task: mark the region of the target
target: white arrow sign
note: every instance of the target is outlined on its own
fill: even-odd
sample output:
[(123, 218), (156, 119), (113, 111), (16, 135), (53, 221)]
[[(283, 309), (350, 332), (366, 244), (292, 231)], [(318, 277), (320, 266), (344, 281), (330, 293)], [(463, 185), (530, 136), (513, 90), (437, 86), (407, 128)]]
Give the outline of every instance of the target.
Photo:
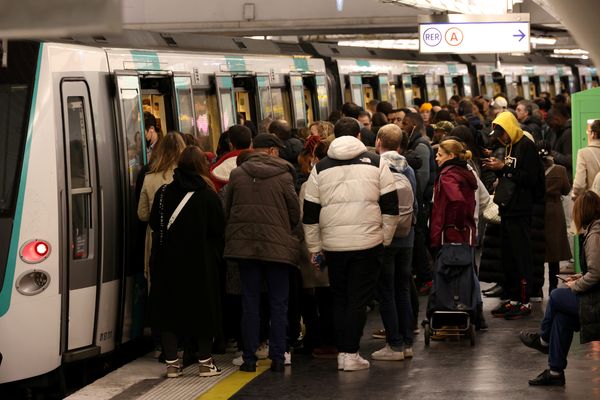
[(443, 53), (466, 54), (507, 53), (530, 53), (530, 27), (529, 22), (449, 22), (447, 23), (424, 23), (419, 25), (420, 47), (420, 53)]

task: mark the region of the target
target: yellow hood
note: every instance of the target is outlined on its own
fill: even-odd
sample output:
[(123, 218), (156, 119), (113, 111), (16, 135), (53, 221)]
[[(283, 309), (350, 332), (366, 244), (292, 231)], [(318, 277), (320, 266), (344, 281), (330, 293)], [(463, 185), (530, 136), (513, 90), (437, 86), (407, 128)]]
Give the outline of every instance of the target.
[(493, 121), (492, 126), (499, 125), (506, 131), (510, 138), (512, 144), (517, 143), (522, 137), (523, 139), (524, 134), (515, 116), (510, 112), (506, 111), (499, 114)]

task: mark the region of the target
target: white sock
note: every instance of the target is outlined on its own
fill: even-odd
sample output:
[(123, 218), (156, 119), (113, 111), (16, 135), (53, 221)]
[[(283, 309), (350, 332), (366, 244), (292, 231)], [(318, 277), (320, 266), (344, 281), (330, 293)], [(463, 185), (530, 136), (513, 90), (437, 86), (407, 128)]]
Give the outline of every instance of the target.
[(202, 364), (208, 364), (211, 360), (211, 358), (209, 358), (205, 360), (199, 360), (199, 363)]
[(549, 346), (549, 343), (544, 340), (544, 339), (540, 337), (540, 343), (544, 346), (546, 347)]
[(555, 376), (560, 376), (561, 374), (561, 373), (556, 371), (550, 370), (550, 375)]

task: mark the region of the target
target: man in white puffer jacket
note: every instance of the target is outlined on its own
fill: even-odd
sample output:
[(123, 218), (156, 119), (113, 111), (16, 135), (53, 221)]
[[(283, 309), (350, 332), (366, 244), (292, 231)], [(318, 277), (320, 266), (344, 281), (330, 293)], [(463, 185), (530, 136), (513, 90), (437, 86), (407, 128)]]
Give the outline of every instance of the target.
[(353, 118), (344, 117), (337, 122), (334, 129), (336, 139), (331, 143), (326, 157), (314, 167), (307, 182), (303, 211), (303, 222), (307, 246), (313, 257), (313, 264), (318, 265), (316, 256), (324, 256), (328, 268), (333, 300), (334, 323), (338, 356), (338, 370), (351, 371), (369, 368), (369, 362), (358, 355), (359, 345), (366, 320), (366, 307), (373, 295), (381, 266), (383, 247), (391, 244), (399, 217), (398, 200), (393, 176), (385, 162), (381, 161), (379, 156), (368, 151), (360, 140), (360, 123)]

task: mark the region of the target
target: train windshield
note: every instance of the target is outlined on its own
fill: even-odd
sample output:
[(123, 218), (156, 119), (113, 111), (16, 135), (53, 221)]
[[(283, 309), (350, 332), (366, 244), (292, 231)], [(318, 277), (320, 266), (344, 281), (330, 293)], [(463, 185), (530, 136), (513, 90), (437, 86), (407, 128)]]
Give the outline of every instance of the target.
[(0, 218), (13, 218), (15, 212), (20, 174), (23, 163), (23, 155), (30, 111), (32, 94), (38, 55), (39, 43), (27, 42), (8, 42), (8, 48), (3, 50), (3, 62), (0, 68)]

